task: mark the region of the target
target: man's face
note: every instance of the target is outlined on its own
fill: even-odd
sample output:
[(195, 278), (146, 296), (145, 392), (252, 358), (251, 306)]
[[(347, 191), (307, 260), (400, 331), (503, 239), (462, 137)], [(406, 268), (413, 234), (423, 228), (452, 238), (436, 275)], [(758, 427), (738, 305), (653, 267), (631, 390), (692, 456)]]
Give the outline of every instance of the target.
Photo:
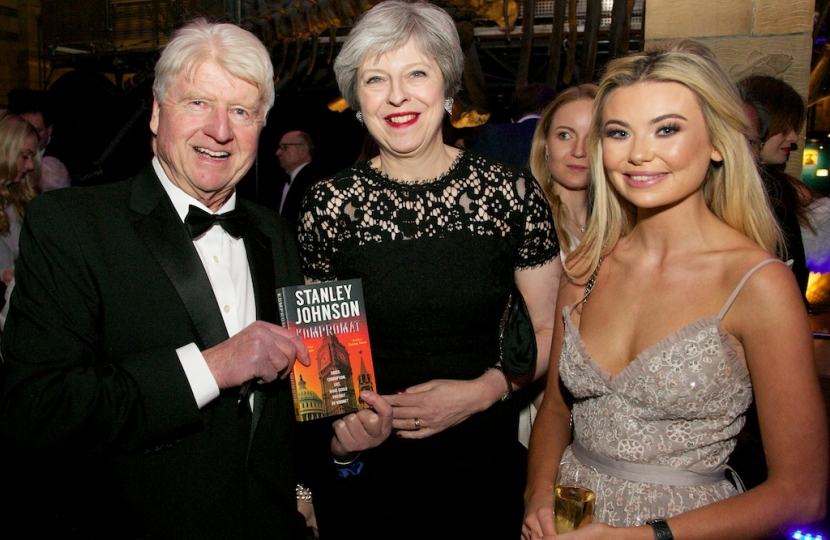
[(293, 131), (285, 134), (281, 139), (276, 152), (280, 165), (286, 173), (290, 174), (294, 169), (303, 164), (311, 161), (308, 145), (304, 142), (297, 131)]
[(206, 61), (197, 68), (191, 82), (182, 73), (168, 91), (162, 103), (154, 101), (150, 127), (155, 136), (154, 151), (169, 179), (181, 189), (216, 212), (233, 192), (234, 187), (249, 169), (255, 158), (258, 138), (263, 124), (263, 112), (260, 93), (253, 84), (230, 75), (214, 62)]
[(51, 135), (51, 126), (47, 127), (45, 124), (43, 115), (39, 112), (29, 112), (21, 115), (21, 117), (34, 127), (37, 131), (39, 140), (38, 145), (41, 150), (45, 148)]

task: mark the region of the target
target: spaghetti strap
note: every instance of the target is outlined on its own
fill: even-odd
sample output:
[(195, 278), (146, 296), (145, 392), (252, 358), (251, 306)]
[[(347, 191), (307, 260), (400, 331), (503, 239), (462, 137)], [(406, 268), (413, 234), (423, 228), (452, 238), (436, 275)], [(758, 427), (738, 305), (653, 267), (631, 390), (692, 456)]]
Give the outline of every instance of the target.
[(730, 296), (725, 303), (717, 317), (719, 320), (723, 318), (737, 296), (740, 292), (747, 281), (757, 270), (769, 263), (774, 262), (778, 262), (785, 265), (782, 261), (776, 258), (770, 258), (762, 261), (757, 264), (745, 274), (741, 280), (737, 285)]

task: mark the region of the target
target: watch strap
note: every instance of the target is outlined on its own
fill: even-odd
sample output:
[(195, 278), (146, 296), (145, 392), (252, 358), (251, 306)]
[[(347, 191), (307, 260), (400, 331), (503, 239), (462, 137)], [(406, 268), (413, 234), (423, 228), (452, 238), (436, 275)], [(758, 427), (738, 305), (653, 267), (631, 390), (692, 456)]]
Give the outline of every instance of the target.
[(655, 540), (674, 540), (674, 538), (671, 530), (665, 519), (660, 518), (656, 519), (651, 519), (645, 522), (653, 528)]

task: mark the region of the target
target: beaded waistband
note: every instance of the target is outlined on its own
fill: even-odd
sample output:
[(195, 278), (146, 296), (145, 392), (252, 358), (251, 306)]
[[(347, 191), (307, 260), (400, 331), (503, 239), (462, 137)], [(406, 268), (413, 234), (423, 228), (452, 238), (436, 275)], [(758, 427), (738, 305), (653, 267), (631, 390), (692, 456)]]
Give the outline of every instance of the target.
[(667, 466), (636, 463), (616, 460), (600, 455), (587, 449), (578, 442), (574, 440), (570, 447), (575, 458), (584, 465), (589, 466), (604, 474), (626, 480), (647, 483), (680, 486), (691, 486), (715, 484), (726, 479), (724, 469), (707, 473), (703, 473)]

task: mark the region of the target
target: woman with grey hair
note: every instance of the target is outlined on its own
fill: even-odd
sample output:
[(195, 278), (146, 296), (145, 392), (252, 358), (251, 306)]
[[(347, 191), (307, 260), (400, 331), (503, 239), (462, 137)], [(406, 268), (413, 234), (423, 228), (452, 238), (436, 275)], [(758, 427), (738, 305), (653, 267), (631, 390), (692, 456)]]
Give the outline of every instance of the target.
[[(298, 228), (305, 275), (310, 282), (362, 277), (379, 394), (363, 392), (360, 397), (373, 407), (334, 421), (327, 468), (314, 491), (321, 535), (368, 538), (397, 537), (439, 538), (458, 537), (514, 538), (520, 535), (525, 456), (516, 438), (519, 402), (507, 399), (513, 391), (546, 371), (560, 264), (549, 206), (539, 185), (528, 174), (444, 144), (440, 128), (461, 80), (463, 57), (453, 21), (446, 12), (429, 3), (386, 0), (369, 11), (356, 23), (334, 65), (341, 92), (379, 145), (379, 155), (310, 188)], [(514, 283), (527, 301), (539, 347), (536, 368), (524, 381), (506, 377), (500, 363), (499, 324)]]

